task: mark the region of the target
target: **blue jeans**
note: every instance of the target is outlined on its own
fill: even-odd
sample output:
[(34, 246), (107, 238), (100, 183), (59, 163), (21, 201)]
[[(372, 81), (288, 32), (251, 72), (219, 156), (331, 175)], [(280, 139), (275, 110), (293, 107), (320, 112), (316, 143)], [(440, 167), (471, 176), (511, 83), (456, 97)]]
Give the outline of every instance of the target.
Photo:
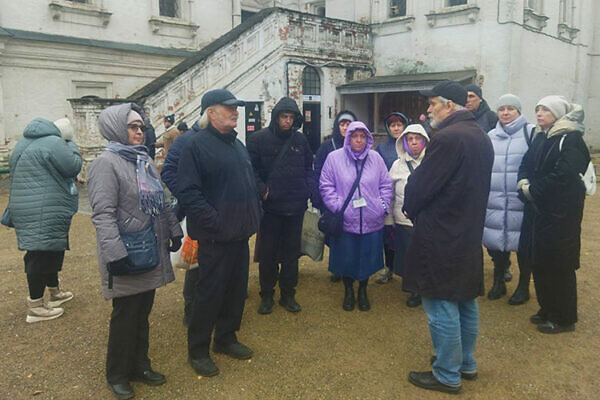
[(422, 302), (424, 310), (427, 316), (434, 348), (437, 359), (433, 364), (433, 375), (442, 383), (452, 386), (457, 386), (461, 384), (460, 372), (476, 372), (477, 366), (473, 355), (478, 334), (478, 304), (476, 299), (463, 302), (457, 302), (423, 297)]

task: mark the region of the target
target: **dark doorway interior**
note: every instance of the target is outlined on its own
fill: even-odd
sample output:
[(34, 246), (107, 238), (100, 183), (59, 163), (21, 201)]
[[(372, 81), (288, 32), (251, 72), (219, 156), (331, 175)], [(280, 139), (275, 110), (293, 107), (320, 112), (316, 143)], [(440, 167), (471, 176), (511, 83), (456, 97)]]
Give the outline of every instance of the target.
[(303, 114), (304, 118), (303, 129), (303, 133), (305, 134), (313, 153), (317, 153), (316, 152), (320, 145), (321, 139), (321, 126), (320, 103), (308, 103), (304, 102), (303, 105)]

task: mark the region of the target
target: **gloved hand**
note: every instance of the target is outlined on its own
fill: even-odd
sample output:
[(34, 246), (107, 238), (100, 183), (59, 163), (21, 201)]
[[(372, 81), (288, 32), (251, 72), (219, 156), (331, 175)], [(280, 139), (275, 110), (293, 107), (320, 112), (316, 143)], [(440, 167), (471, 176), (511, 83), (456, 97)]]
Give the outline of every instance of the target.
[(128, 275), (130, 270), (131, 264), (127, 256), (123, 258), (109, 263), (108, 262), (107, 268), (110, 273), (115, 276), (124, 275)]
[(169, 245), (169, 250), (170, 252), (174, 252), (178, 251), (181, 247), (182, 243), (182, 239), (181, 235), (170, 239), (171, 243), (170, 247)]
[(522, 189), (519, 189), (517, 192), (517, 193), (519, 200), (525, 204), (528, 201), (523, 192)]

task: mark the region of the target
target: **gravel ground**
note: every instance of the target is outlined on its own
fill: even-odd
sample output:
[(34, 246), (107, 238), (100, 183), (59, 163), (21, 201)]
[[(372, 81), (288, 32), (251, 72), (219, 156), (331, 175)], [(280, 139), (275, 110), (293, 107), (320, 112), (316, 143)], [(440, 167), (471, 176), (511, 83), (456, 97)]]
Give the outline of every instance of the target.
[[(168, 376), (168, 382), (160, 387), (150, 387), (137, 383), (133, 385), (138, 399), (383, 399), (401, 398), (438, 399), (449, 395), (421, 390), (408, 383), (407, 376), (410, 370), (427, 370), (432, 349), (426, 320), (421, 308), (409, 309), (404, 304), (407, 297), (398, 278), (388, 285), (370, 285), (369, 290), (372, 306), (371, 312), (344, 312), (341, 308), (343, 289), (342, 284), (329, 282), (326, 263), (315, 263), (303, 256), (300, 261), (300, 276), (297, 298), (304, 308), (299, 314), (290, 314), (277, 305), (272, 315), (262, 316), (256, 313), (259, 301), (257, 264), (252, 263), (248, 299), (239, 339), (254, 349), (255, 357), (248, 361), (236, 361), (221, 355), (214, 355), (222, 374), (213, 378), (199, 378), (186, 361), (186, 330), (181, 324), (183, 304), (181, 295), (184, 272), (176, 271), (176, 282), (158, 290), (152, 315), (150, 355), (154, 368)], [(3, 338), (0, 344), (0, 399), (112, 399), (104, 378), (104, 362), (111, 305), (101, 296), (97, 267), (94, 230), (82, 198), (82, 212), (74, 217), (71, 232), (72, 250), (67, 252), (61, 278), (63, 287), (74, 292), (75, 298), (65, 305), (65, 314), (56, 320), (34, 324), (25, 323), (27, 287), (23, 269), (23, 252), (18, 251), (14, 231), (0, 225), (0, 249), (3, 255), (0, 261), (0, 302), (5, 306), (0, 321)], [(523, 306), (509, 306), (506, 297), (495, 301), (480, 298), (480, 334), (476, 354), (479, 364), (479, 379), (463, 383), (462, 397), (472, 399), (599, 399), (600, 384), (597, 374), (600, 369), (600, 310), (599, 306), (600, 271), (594, 268), (596, 257), (600, 257), (600, 194), (587, 200), (582, 245), (582, 269), (578, 272), (579, 322), (575, 333), (552, 336), (538, 333), (527, 318), (538, 310), (535, 297)], [(8, 197), (4, 178), (0, 183), (0, 208), (4, 210)], [(491, 285), (492, 269), (490, 259), (486, 258), (485, 273), (487, 289)], [(509, 295), (516, 288), (514, 279), (508, 285)]]

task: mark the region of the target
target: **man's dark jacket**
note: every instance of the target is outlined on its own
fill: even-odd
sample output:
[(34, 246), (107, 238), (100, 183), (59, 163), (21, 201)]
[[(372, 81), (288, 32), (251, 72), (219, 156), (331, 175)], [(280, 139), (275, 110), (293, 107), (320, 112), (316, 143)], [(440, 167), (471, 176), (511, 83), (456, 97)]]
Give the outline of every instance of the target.
[[(357, 120), (356, 116), (352, 111), (344, 110), (338, 113), (333, 123), (333, 127), (332, 134), (324, 138), (324, 139), (316, 153), (314, 163), (314, 173), (316, 186), (318, 186), (321, 172), (323, 166), (329, 153), (335, 150), (342, 148), (344, 143), (344, 136), (341, 135), (339, 128), (339, 119), (341, 115), (348, 114), (352, 115), (355, 121)], [(325, 207), (321, 198), (319, 190), (317, 190), (313, 197), (313, 205), (318, 208), (324, 213), (326, 207)]]
[(145, 127), (144, 132), (144, 145), (147, 147), (149, 156), (154, 160), (155, 156), (155, 152), (156, 136), (154, 127), (151, 124), (149, 118), (144, 118), (144, 123)]
[(452, 114), (442, 122), (429, 144), (423, 162), (410, 176), (406, 185), (403, 209), (414, 223), (414, 230), (406, 254), (403, 284), (405, 290), (417, 293), (424, 297), (454, 301), (472, 300), (483, 293), (483, 266), (482, 237), (489, 192), (494, 152), (490, 139), (477, 124), (472, 113), (463, 109)]
[(482, 100), (477, 110), (472, 112), (474, 115), (477, 123), (486, 133), (495, 128), (498, 121), (497, 114), (491, 110), (489, 106), (485, 100)]
[[(305, 212), (307, 205), (307, 199), (316, 191), (312, 167), (312, 153), (308, 142), (303, 134), (297, 131), (302, 115), (293, 99), (284, 96), (273, 109), (269, 126), (249, 136), (247, 140), (247, 146), (252, 162), (258, 193), (262, 199), (268, 190), (268, 198), (262, 203), (264, 211), (279, 215), (295, 215)], [(281, 131), (278, 124), (278, 115), (283, 112), (293, 112), (296, 116), (296, 121), (290, 130)], [(280, 151), (286, 151), (277, 165), (273, 165)], [(288, 147), (283, 150), (283, 146), (290, 137), (290, 135), (294, 135)]]
[(207, 241), (228, 242), (247, 239), (257, 231), (261, 215), (251, 163), (245, 147), (236, 137), (237, 133), (233, 131), (227, 134), (222, 134), (209, 124), (208, 128), (197, 131), (186, 146), (182, 149), (177, 176), (178, 199), (186, 213), (188, 233), (192, 239)]
[(178, 198), (177, 177), (178, 167), (181, 154), (183, 148), (187, 147), (193, 135), (201, 130), (200, 129), (197, 122), (195, 122), (191, 129), (178, 137), (174, 142), (170, 148), (165, 159), (161, 172), (161, 178), (171, 193)]

